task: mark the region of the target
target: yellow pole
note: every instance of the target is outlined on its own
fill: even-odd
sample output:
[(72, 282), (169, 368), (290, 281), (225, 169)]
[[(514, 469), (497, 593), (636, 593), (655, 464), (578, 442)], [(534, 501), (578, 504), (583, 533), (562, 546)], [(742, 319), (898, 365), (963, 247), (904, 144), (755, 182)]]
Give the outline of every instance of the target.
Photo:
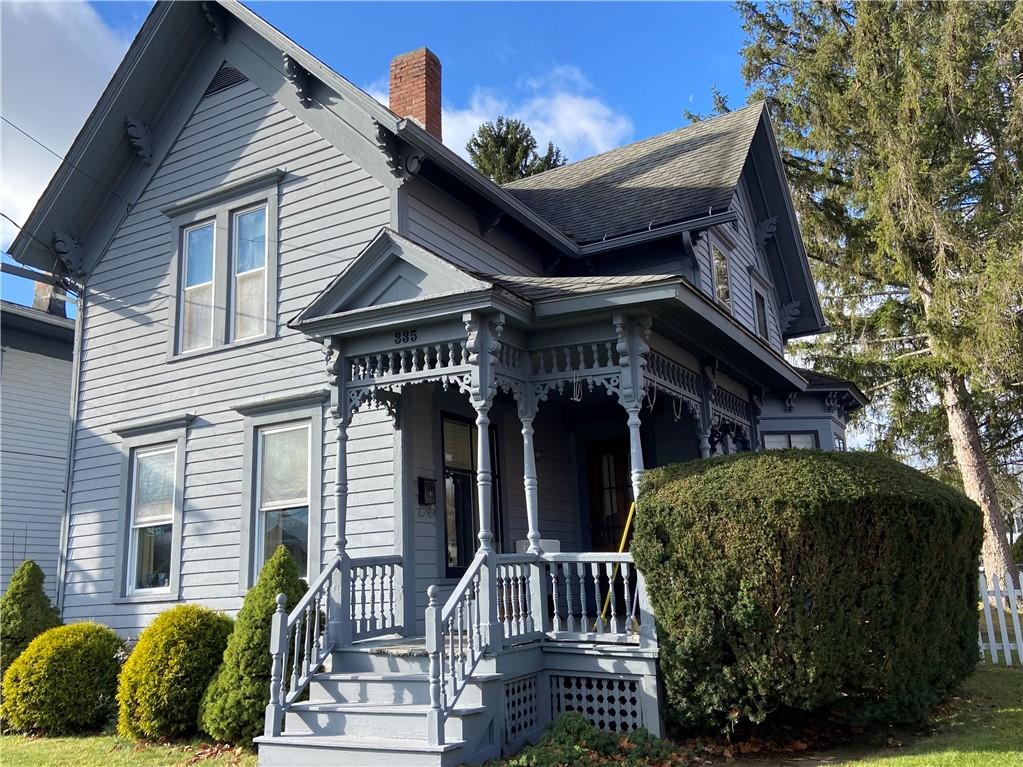
[[(613, 586), (619, 570), (619, 563), (616, 563), (609, 583), (609, 587), (600, 616), (599, 621), (603, 622), (606, 616), (613, 591)], [(635, 503), (634, 500), (631, 504), (625, 527), (624, 528), (618, 551), (619, 554), (623, 553), (635, 511)], [(597, 621), (594, 622), (592, 630), (596, 631)], [(627, 611), (630, 607), (626, 605)]]

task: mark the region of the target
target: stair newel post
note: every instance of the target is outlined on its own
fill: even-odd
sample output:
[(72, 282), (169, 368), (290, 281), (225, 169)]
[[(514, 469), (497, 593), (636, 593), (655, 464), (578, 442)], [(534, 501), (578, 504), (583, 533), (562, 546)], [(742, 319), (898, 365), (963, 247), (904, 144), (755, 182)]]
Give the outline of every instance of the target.
[(481, 615), (483, 623), (483, 638), (491, 653), (498, 652), (503, 647), (503, 633), (498, 618), (498, 579), (492, 529), (493, 482), (489, 414), (497, 389), (495, 371), (504, 323), (504, 314), (498, 314), (491, 317), (482, 317), (479, 313), (471, 312), (463, 315), (467, 335), (466, 348), (469, 354), (470, 379), (469, 390), (471, 403), (476, 412), (477, 442), (477, 486), (479, 515), (478, 552), (486, 558), (481, 573), (484, 579), (481, 590)]
[(351, 590), (351, 569), (346, 547), (348, 485), (347, 462), (348, 422), (350, 415), (345, 387), (344, 364), (345, 360), (338, 338), (334, 337), (326, 341), (327, 370), (331, 396), (331, 413), (335, 426), (335, 465), (333, 490), (335, 513), (335, 558), (337, 565), (336, 573), (332, 575), (328, 598), (328, 638), (332, 648), (350, 645), (354, 636), (350, 612), (346, 607), (346, 600)]
[(429, 602), (425, 614), (426, 636), (426, 647), (429, 657), (429, 684), (430, 706), (427, 717), (429, 744), (434, 745), (444, 745), (444, 726), (441, 699), (441, 653), (443, 649), (443, 639), (441, 617), (441, 607), (438, 599), (439, 591), (436, 585), (431, 585), (427, 592)]
[(264, 735), (272, 737), (279, 736), (282, 730), (283, 718), (283, 659), (284, 649), (287, 644), (287, 614), (285, 610), (286, 596), (281, 592), (276, 599), (277, 606), (272, 621), (270, 643), (270, 650), (272, 658), (270, 689), (270, 700), (265, 713), (265, 726)]

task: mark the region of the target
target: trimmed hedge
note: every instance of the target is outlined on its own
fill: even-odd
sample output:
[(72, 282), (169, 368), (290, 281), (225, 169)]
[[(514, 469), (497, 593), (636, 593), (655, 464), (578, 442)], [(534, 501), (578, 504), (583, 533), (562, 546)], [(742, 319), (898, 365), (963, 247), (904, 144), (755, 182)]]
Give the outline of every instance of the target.
[(155, 739), (179, 737), (196, 731), (199, 704), (211, 679), (221, 664), (233, 621), (223, 614), (197, 605), (183, 604), (163, 612), (143, 632), (121, 672), (117, 694), (118, 708), (118, 732), (122, 737)]
[(62, 735), (94, 730), (106, 725), (114, 711), (119, 663), (117, 656), (123, 643), (111, 629), (94, 623), (78, 623), (50, 629), (36, 637), (8, 669), (3, 680), (4, 695), (0, 707), (0, 712), (5, 726), (23, 732), (34, 732), (50, 735)]
[(0, 599), (0, 678), (7, 668), (28, 646), (34, 638), (48, 629), (61, 625), (58, 612), (52, 605), (44, 590), (45, 573), (33, 560), (25, 560), (12, 574), (7, 590)]
[(306, 592), (306, 584), (301, 580), (295, 561), (285, 547), (280, 545), (263, 567), (256, 585), (247, 593), (223, 655), (223, 664), (211, 682), (200, 704), (199, 727), (214, 739), (246, 746), (263, 731), (265, 708), (269, 701), (272, 658), (269, 653), (271, 624), (278, 592), (286, 595), (288, 609), (294, 606)]
[(973, 669), (978, 657), (976, 576), (982, 533), (979, 507), (957, 491), (889, 458), (874, 454), (789, 450), (740, 454), (657, 469), (646, 474), (638, 507), (632, 553), (644, 576), (658, 625), (668, 721), (678, 727), (712, 726), (733, 727), (743, 720), (759, 722), (779, 707), (807, 711), (829, 706), (858, 721), (915, 722)]

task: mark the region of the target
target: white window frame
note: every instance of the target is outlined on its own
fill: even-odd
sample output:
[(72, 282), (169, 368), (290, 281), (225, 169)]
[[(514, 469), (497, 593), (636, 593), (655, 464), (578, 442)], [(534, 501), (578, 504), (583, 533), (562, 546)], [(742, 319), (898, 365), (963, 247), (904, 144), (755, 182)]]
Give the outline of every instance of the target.
[(321, 389), (291, 393), (268, 400), (260, 398), (232, 405), (232, 409), (244, 416), (243, 432), (243, 477), (241, 507), (239, 573), (239, 594), (243, 595), (256, 582), (262, 562), (262, 546), (263, 522), (259, 506), (261, 453), (259, 434), (261, 429), (305, 422), (309, 427), (308, 532), (309, 536), (307, 571), (301, 575), (311, 582), (322, 570), (324, 532), (322, 523), (324, 411), (328, 395)]
[[(182, 260), (180, 283), (181, 287), (178, 299), (181, 310), (178, 317), (177, 328), (177, 346), (181, 354), (190, 354), (202, 352), (214, 347), (216, 328), (217, 260), (216, 256), (218, 239), (216, 222), (213, 218), (190, 225), (181, 227), (180, 233)], [(184, 320), (184, 307), (187, 296), (190, 290), (210, 285), (210, 298), (211, 302), (210, 315), (209, 342), (205, 345), (186, 350), (184, 346), (185, 325)], [(187, 277), (189, 261), (191, 256), (187, 246), (189, 232), (211, 227), (213, 231), (213, 252), (211, 256), (211, 275), (209, 281), (198, 285), (187, 285)]]
[[(231, 290), (228, 317), (230, 343), (239, 343), (260, 337), (266, 333), (265, 326), (267, 322), (269, 285), (270, 239), (269, 225), (270, 221), (269, 203), (264, 201), (244, 208), (235, 209), (230, 212), (231, 230), (231, 241), (230, 268)], [(263, 299), (261, 303), (264, 312), (263, 319), (264, 331), (258, 334), (239, 338), (237, 334), (237, 312), (238, 278), (244, 275), (249, 275), (259, 271), (263, 271)], [(264, 210), (264, 252), (263, 263), (261, 267), (243, 272), (238, 272), (240, 239), (239, 228), (239, 220), (244, 215), (260, 210)]]
[(177, 463), (177, 452), (175, 442), (136, 448), (132, 450), (132, 467), (128, 501), (128, 520), (129, 538), (125, 590), (126, 595), (165, 594), (170, 592), (170, 574), (168, 574), (168, 583), (166, 587), (143, 588), (135, 585), (139, 569), (138, 550), (139, 531), (146, 528), (170, 525), (172, 542), (174, 535), (174, 521), (173, 498), (170, 513), (164, 518), (138, 523), (135, 518), (139, 460), (142, 456), (169, 453), (174, 454), (174, 470), (176, 475)]
[[(113, 426), (112, 431), (121, 438), (121, 466), (120, 505), (114, 563), (115, 587), (113, 603), (179, 601), (181, 592), (180, 576), (183, 533), (183, 514), (187, 428), (195, 418), (191, 413), (180, 413), (160, 418)], [(134, 586), (137, 569), (137, 527), (134, 522), (134, 494), (136, 486), (136, 458), (139, 454), (172, 448), (175, 454), (173, 507), (170, 522), (172, 526), (170, 572), (167, 587), (139, 589)], [(167, 524), (163, 521), (151, 524)]]
[[(171, 362), (272, 339), (277, 335), (279, 248), (277, 234), (279, 227), (279, 184), (285, 173), (282, 169), (274, 168), (227, 184), (205, 193), (173, 203), (161, 210), (169, 219), (175, 245), (171, 266), (171, 302), (168, 325), (172, 329), (168, 334), (167, 361)], [(256, 209), (265, 205), (266, 249), (264, 263), (264, 331), (258, 334), (235, 340), (233, 336), (234, 329), (235, 253), (237, 214)], [(187, 351), (182, 349), (183, 329), (182, 325), (185, 272), (185, 232), (214, 221), (213, 308), (212, 345)]]
[[(308, 419), (256, 427), (255, 496), (255, 546), (253, 562), (255, 568), (253, 576), (258, 578), (258, 573), (266, 561), (267, 553), (264, 549), (264, 541), (266, 529), (265, 514), (270, 512), (305, 506), (307, 510), (307, 569), (316, 552), (312, 542), (312, 523), (310, 509), (311, 490), (310, 469), (315, 456), (312, 449), (312, 425)], [(297, 502), (293, 499), (268, 505), (262, 502), (262, 470), (265, 453), (265, 444), (264, 435), (300, 429), (306, 431), (307, 465), (306, 488), (304, 503)]]

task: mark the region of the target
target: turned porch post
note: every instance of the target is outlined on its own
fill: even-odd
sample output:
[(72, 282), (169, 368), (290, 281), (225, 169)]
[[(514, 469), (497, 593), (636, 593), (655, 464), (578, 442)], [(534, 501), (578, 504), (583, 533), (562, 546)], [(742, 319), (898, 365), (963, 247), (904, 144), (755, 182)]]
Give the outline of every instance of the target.
[(519, 419), (522, 425), (521, 433), (523, 440), (523, 477), (528, 529), (527, 538), (529, 542), (528, 552), (534, 554), (542, 553), (538, 513), (538, 484), (533, 437), (534, 433), (533, 424), (537, 409), (536, 400), (532, 393), (531, 385), (527, 382), (523, 386), (517, 402)]
[(339, 562), (338, 572), (333, 576), (328, 598), (328, 638), (334, 647), (350, 645), (352, 640), (351, 606), (348, 602), (350, 591), (350, 570), (346, 548), (347, 507), (348, 489), (347, 461), (348, 423), (350, 412), (347, 406), (343, 372), (344, 360), (339, 340), (333, 337), (327, 344), (328, 373), (331, 395), (331, 412), (335, 425), (335, 463), (333, 493), (335, 512), (335, 556)]
[(648, 341), (650, 336), (651, 322), (649, 317), (627, 318), (622, 315), (615, 315), (613, 321), (618, 338), (617, 349), (621, 374), (619, 401), (626, 412), (630, 446), (630, 477), (634, 500), (638, 499), (641, 479), (644, 472), (644, 463), (642, 447), (640, 414), (644, 396), (646, 355), (649, 350)]
[(470, 400), (476, 412), (477, 442), (477, 468), (476, 477), (479, 518), (479, 551), (485, 555), (486, 561), (482, 574), (480, 614), (484, 639), (491, 652), (499, 651), (503, 644), (502, 628), (498, 619), (497, 566), (493, 544), (492, 520), (493, 484), (489, 414), (496, 391), (494, 371), (504, 322), (504, 315), (498, 314), (491, 318), (472, 312), (463, 315), (467, 336), (466, 346), (471, 374), (470, 387)]
[(699, 426), (699, 449), (701, 458), (709, 458), (711, 454), (710, 436), (713, 416), (713, 405), (716, 388), (716, 363), (712, 365), (705, 365), (703, 369), (701, 392), (701, 411), (702, 417)]

